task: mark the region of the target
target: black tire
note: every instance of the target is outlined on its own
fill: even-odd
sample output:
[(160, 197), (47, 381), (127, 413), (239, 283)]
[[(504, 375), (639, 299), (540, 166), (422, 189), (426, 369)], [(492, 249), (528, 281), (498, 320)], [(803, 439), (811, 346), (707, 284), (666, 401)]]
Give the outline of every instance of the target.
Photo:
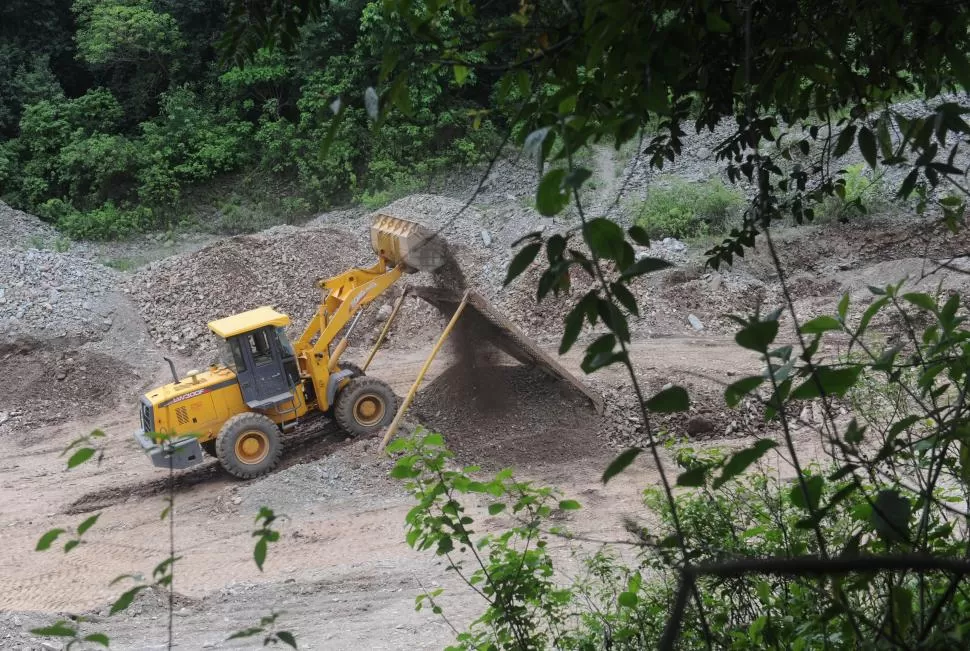
[(275, 423), (263, 414), (247, 412), (231, 417), (223, 426), (216, 440), (216, 455), (225, 470), (236, 477), (243, 479), (250, 479), (269, 473), (279, 462), (283, 452), (279, 428)]
[(336, 422), (344, 431), (352, 436), (365, 436), (370, 435), (388, 426), (393, 421), (397, 405), (397, 397), (389, 386), (379, 379), (365, 376), (352, 378), (349, 382), (337, 395), (333, 411)]
[(216, 439), (211, 439), (206, 441), (200, 442), (201, 447), (208, 456), (215, 458), (217, 458), (217, 446)]

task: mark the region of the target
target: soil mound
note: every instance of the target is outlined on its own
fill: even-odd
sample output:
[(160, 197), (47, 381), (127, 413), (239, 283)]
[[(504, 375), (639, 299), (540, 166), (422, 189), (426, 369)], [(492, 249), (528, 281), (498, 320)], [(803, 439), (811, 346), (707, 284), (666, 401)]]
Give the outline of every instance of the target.
[(473, 374), (456, 365), (443, 373), (417, 395), (412, 413), (426, 427), (442, 433), (459, 459), (493, 469), (508, 466), (520, 467), (563, 462), (588, 456), (606, 449), (599, 433), (602, 422), (585, 397), (564, 383), (554, 380), (535, 367), (519, 366), (479, 366)]
[(0, 425), (12, 428), (28, 428), (88, 416), (123, 399), (131, 399), (143, 380), (131, 364), (89, 346), (76, 346), (69, 340), (56, 345), (49, 341), (22, 339), (15, 343), (0, 344), (0, 377), (4, 378), (4, 391), (0, 392)]
[(147, 339), (143, 324), (130, 301), (119, 288), (121, 280), (118, 272), (72, 253), (35, 249), (8, 248), (0, 250), (0, 375), (5, 379), (4, 391), (0, 393), (0, 430), (20, 430), (90, 414), (136, 393), (144, 374), (154, 366), (154, 360), (144, 350)]

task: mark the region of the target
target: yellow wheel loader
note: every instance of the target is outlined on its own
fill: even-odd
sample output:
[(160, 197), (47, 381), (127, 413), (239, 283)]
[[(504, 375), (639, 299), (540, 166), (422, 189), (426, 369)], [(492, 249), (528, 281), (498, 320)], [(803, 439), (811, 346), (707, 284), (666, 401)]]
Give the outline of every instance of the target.
[[(221, 362), (180, 378), (169, 359), (173, 382), (147, 392), (140, 400), (140, 429), (133, 435), (157, 467), (183, 469), (203, 461), (202, 450), (217, 458), (228, 472), (240, 478), (252, 478), (271, 472), (282, 456), (281, 434), (318, 415), (330, 416), (348, 435), (367, 435), (387, 427), (395, 416), (396, 396), (388, 385), (379, 379), (365, 376), (359, 367), (339, 361), (364, 307), (380, 296), (405, 273), (432, 271), (445, 263), (445, 245), (418, 224), (388, 215), (377, 215), (371, 227), (371, 245), (379, 260), (370, 268), (352, 268), (335, 277), (318, 281), (323, 295), (321, 305), (299, 339), (291, 343), (284, 332), (291, 319), (270, 307), (261, 307), (211, 322), (207, 325), (219, 342)], [(347, 330), (335, 346), (339, 334)]]

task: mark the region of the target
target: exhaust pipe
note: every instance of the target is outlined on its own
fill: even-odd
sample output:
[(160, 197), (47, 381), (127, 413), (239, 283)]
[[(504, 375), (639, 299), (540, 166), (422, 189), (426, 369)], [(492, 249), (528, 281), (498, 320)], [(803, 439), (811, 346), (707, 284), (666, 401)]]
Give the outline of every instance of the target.
[(176, 370), (175, 366), (173, 362), (170, 358), (162, 356), (163, 358), (168, 364), (173, 377), (174, 384), (180, 384), (180, 382)]

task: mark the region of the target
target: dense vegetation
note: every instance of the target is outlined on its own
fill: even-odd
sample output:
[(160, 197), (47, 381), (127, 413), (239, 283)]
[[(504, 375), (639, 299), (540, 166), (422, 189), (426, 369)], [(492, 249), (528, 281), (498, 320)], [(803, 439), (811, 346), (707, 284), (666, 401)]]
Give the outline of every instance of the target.
[[(345, 0), (302, 28), (300, 46), (287, 54), (260, 50), (246, 68), (224, 63), (216, 47), (228, 19), (223, 0), (12, 0), (0, 6), (0, 197), (58, 224), (74, 237), (111, 238), (147, 228), (170, 226), (191, 215), (201, 188), (217, 183), (220, 196), (214, 204), (231, 228), (239, 228), (249, 206), (284, 215), (304, 213), (352, 198), (376, 202), (413, 188), (434, 171), (477, 163), (494, 138), (493, 123), (468, 116), (489, 102), (494, 77), (473, 74), (457, 81), (449, 68), (414, 67), (407, 93), (409, 116), (386, 119), (379, 130), (371, 129), (366, 105), (342, 107), (340, 97), (352, 94), (362, 98), (366, 88), (378, 84), (385, 46), (405, 38), (407, 27), (381, 20), (379, 1)], [(342, 120), (331, 133), (338, 111)]]

